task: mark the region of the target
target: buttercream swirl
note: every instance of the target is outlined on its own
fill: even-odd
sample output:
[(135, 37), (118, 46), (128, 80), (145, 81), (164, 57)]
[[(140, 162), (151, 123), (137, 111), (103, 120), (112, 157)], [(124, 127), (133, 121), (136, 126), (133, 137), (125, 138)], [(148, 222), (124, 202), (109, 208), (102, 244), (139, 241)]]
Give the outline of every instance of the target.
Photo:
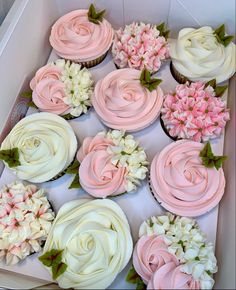
[(199, 155), (204, 145), (197, 142), (182, 140), (171, 144), (164, 148), (159, 155), (155, 156), (152, 162), (150, 175), (151, 179), (151, 185), (154, 195), (164, 208), (176, 214), (184, 216), (199, 216), (209, 211), (219, 203), (223, 195), (225, 186), (225, 179), (223, 169), (209, 168), (205, 167), (202, 163), (201, 157)]
[(109, 127), (115, 129), (123, 129), (129, 131), (136, 131), (144, 128), (151, 124), (159, 115), (163, 99), (163, 93), (160, 87), (159, 87), (151, 92), (146, 88), (141, 85), (139, 80), (140, 76), (140, 71), (127, 68), (129, 69), (121, 69), (110, 73), (103, 79), (99, 81), (96, 85), (92, 102), (97, 113), (104, 123)]
[(218, 42), (212, 28), (208, 26), (205, 26), (198, 29), (190, 28), (185, 28), (180, 31), (177, 40), (172, 41), (170, 44), (170, 55), (172, 59), (174, 67), (178, 70), (178, 72), (185, 76), (192, 81), (202, 81), (206, 82), (212, 79), (216, 78), (217, 83), (223, 82), (231, 77), (235, 72), (235, 44), (232, 42), (224, 48), (224, 45)]
[(89, 200), (81, 199), (64, 204), (59, 211), (48, 237), (44, 249), (44, 253), (53, 249), (63, 249), (63, 262), (67, 264), (67, 270), (56, 280), (61, 288), (86, 289), (104, 289), (108, 287), (127, 264), (132, 254), (133, 245), (128, 222), (121, 208), (114, 202), (110, 200)]
[(73, 160), (77, 149), (77, 141), (74, 133), (70, 125), (62, 118), (54, 114), (48, 113), (37, 113), (26, 117), (17, 123), (2, 143), (1, 149), (7, 149), (18, 148), (20, 165), (14, 168), (11, 168), (18, 178), (37, 183), (46, 182), (68, 167)]
[(88, 10), (75, 10), (63, 16), (56, 21), (52, 28), (50, 38), (50, 42), (53, 48), (54, 48), (58, 55), (66, 59), (81, 62), (93, 60), (101, 56), (107, 52), (112, 43), (114, 33), (111, 24), (107, 20), (103, 19), (99, 24), (95, 24), (89, 21), (87, 16)]

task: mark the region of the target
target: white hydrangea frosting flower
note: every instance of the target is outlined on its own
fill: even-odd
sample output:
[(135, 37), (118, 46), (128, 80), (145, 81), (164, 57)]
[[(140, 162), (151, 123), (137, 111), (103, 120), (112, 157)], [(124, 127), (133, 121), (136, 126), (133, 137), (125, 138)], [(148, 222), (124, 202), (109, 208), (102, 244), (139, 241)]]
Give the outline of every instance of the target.
[(69, 112), (72, 116), (79, 117), (82, 113), (86, 113), (88, 109), (91, 105), (91, 98), (93, 91), (93, 82), (91, 74), (87, 68), (82, 68), (81, 70), (81, 65), (77, 63), (70, 62), (63, 59), (58, 59), (55, 63), (55, 65), (62, 69), (60, 79), (65, 85), (66, 97), (62, 99), (66, 104), (70, 106), (70, 110)]
[(127, 192), (129, 192), (138, 189), (136, 187), (140, 185), (140, 181), (145, 179), (148, 171), (147, 165), (148, 165), (147, 157), (144, 148), (140, 147), (137, 140), (136, 141), (132, 135), (125, 135), (125, 131), (115, 130), (109, 130), (111, 131), (101, 133), (107, 138), (112, 140), (115, 146), (110, 145), (107, 149), (109, 153), (113, 154), (112, 161), (113, 164), (118, 167), (125, 167), (127, 171), (126, 180), (127, 181), (125, 186)]
[(212, 289), (214, 282), (212, 275), (217, 272), (217, 261), (214, 252), (214, 247), (212, 243), (206, 242), (206, 236), (200, 229), (196, 221), (191, 218), (176, 216), (168, 212), (166, 215), (160, 216), (154, 216), (143, 222), (140, 227), (139, 232), (139, 237), (157, 235), (161, 235), (168, 246), (168, 251), (172, 254), (176, 256), (180, 263), (182, 272), (193, 276), (194, 279), (200, 283), (201, 289)]
[(29, 255), (35, 252), (39, 252), (43, 243), (46, 239), (50, 229), (54, 216), (50, 205), (44, 193), (44, 189), (39, 189), (34, 185), (26, 185), (16, 180), (14, 183), (4, 186), (0, 191), (0, 261), (6, 261), (6, 264), (10, 265), (15, 264), (24, 259)]

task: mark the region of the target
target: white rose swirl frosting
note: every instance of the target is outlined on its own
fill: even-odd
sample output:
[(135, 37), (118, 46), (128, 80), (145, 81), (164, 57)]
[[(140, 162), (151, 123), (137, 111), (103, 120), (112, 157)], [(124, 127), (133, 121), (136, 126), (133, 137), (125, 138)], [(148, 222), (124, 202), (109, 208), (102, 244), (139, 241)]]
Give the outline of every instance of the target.
[(57, 282), (61, 288), (88, 289), (104, 289), (108, 287), (127, 264), (132, 254), (133, 245), (128, 222), (122, 210), (115, 202), (106, 199), (102, 200), (91, 200), (81, 199), (64, 204), (59, 211), (49, 234), (44, 249), (44, 253), (53, 249), (63, 249), (63, 262), (67, 264), (67, 269), (62, 275), (58, 277)]
[(123, 129), (129, 131), (134, 131), (142, 129), (151, 124), (159, 115), (163, 100), (163, 93), (160, 87), (159, 87), (151, 92), (140, 84), (140, 70), (129, 69), (121, 69), (111, 72), (103, 79), (97, 83), (92, 100), (93, 105), (98, 115), (107, 126), (114, 129)]
[(199, 157), (199, 153), (203, 149), (204, 145), (200, 143), (191, 141), (182, 140), (170, 144), (163, 149), (160, 154), (155, 156), (152, 162), (150, 176), (151, 187), (154, 195), (164, 208), (176, 214), (183, 216), (199, 216), (209, 211), (219, 203), (223, 195), (225, 186), (225, 179), (222, 167), (218, 170), (214, 168), (206, 168), (202, 163), (201, 157)]
[(210, 27), (206, 26), (198, 29), (189, 28), (185, 28), (179, 31), (178, 39), (170, 43), (170, 54), (174, 66), (178, 71), (180, 73), (188, 78), (192, 81), (202, 81), (206, 82), (212, 79), (216, 78), (217, 83), (223, 82), (231, 77), (235, 72), (235, 45), (232, 41), (227, 47), (218, 42), (214, 34), (214, 30)]
[(66, 59), (72, 60), (80, 62), (88, 61), (93, 60), (101, 56), (107, 52), (111, 45), (113, 40), (113, 35), (114, 33), (111, 24), (107, 20), (103, 19), (99, 24), (95, 24), (89, 21), (87, 16), (88, 10), (75, 10), (63, 16), (56, 21), (52, 28), (50, 38), (50, 42), (53, 48), (54, 48), (58, 55)]
[(35, 113), (24, 118), (14, 126), (14, 127), (2, 143), (1, 150), (6, 149), (11, 149), (17, 147), (19, 150), (19, 160), (21, 165), (12, 169), (16, 176), (20, 179), (38, 183), (44, 182), (49, 180), (68, 167), (73, 160), (77, 149), (77, 141), (74, 133), (70, 125), (63, 118), (51, 113)]

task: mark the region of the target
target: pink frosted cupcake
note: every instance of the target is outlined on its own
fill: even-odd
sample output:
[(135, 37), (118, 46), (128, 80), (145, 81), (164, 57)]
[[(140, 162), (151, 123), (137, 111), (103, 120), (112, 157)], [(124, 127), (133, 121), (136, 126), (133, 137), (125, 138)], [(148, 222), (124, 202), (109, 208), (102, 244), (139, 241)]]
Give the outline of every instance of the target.
[(63, 16), (56, 21), (52, 28), (50, 38), (50, 42), (57, 54), (63, 58), (77, 62), (86, 67), (91, 67), (100, 63), (105, 57), (112, 43), (114, 33), (111, 24), (103, 18), (105, 11), (97, 12), (92, 4), (88, 10), (75, 10)]
[(148, 126), (156, 120), (159, 115), (163, 100), (163, 90), (158, 86), (154, 89), (150, 91), (149, 89), (141, 84), (140, 77), (140, 71), (133, 69), (119, 69), (121, 70), (114, 71), (110, 73), (103, 79), (99, 81), (96, 85), (92, 101), (94, 107), (96, 112), (104, 123), (107, 126), (114, 129), (122, 129), (128, 131), (138, 131)]
[(37, 189), (36, 185), (25, 185), (18, 181), (15, 181), (14, 183), (4, 186), (0, 191), (0, 261), (5, 261), (9, 266), (17, 263), (33, 253), (41, 251), (43, 245), (47, 237), (54, 218), (54, 214), (48, 201), (42, 189)]
[(158, 71), (161, 67), (162, 61), (169, 57), (169, 50), (168, 45), (166, 39), (168, 36), (169, 31), (165, 31), (165, 24), (163, 23), (157, 26), (158, 25), (145, 24), (141, 22), (137, 23), (133, 22), (132, 24), (126, 25), (124, 29), (120, 28), (115, 34), (114, 42), (112, 47), (112, 51), (113, 57), (115, 63), (118, 68), (123, 68), (127, 67), (136, 69), (141, 70), (145, 68), (153, 73)]
[(98, 133), (95, 137), (89, 137), (85, 138), (82, 145), (77, 154), (77, 158), (79, 167), (77, 175), (74, 180), (81, 185), (83, 189), (91, 195), (98, 198), (104, 198), (110, 196), (115, 196), (136, 190), (141, 181), (145, 179), (147, 171), (147, 157), (143, 148), (139, 146), (137, 141), (130, 135), (125, 136), (124, 132), (116, 130)]
[(150, 172), (150, 184), (151, 190), (156, 200), (167, 210), (182, 216), (199, 216), (213, 209), (220, 201), (224, 193), (225, 185), (225, 179), (223, 170), (221, 167), (223, 161), (227, 158), (224, 156), (215, 156), (212, 152), (210, 142), (205, 145), (200, 143), (186, 140), (182, 140), (170, 144), (163, 149), (160, 153), (155, 156), (152, 162)]
[(218, 270), (216, 258), (214, 254), (214, 247), (212, 243), (206, 242), (205, 234), (200, 230), (196, 221), (192, 219), (183, 217), (175, 216), (169, 213), (165, 215), (159, 216), (153, 216), (141, 224), (139, 231), (139, 238), (134, 249), (133, 258), (133, 268), (131, 268), (127, 276), (127, 281), (138, 285), (136, 289), (212, 289), (214, 284), (213, 274)]
[(221, 97), (224, 93), (227, 87), (215, 87), (214, 80), (206, 84), (199, 82), (189, 84), (188, 83), (177, 86), (174, 93), (168, 94), (164, 97), (163, 106), (161, 110), (161, 119), (164, 131), (174, 140), (181, 139), (188, 139), (199, 142), (204, 142), (219, 137), (223, 132), (227, 121), (230, 119), (229, 114), (229, 109), (227, 109), (226, 102)]
[(32, 90), (32, 102), (40, 111), (52, 113), (59, 115), (67, 119), (71, 119), (76, 118), (85, 113), (87, 113), (88, 109), (91, 105), (91, 98), (93, 91), (93, 82), (91, 73), (85, 68), (82, 69), (80, 64), (72, 63), (70, 61), (66, 61), (62, 59), (58, 59), (57, 61), (46, 65), (39, 69), (30, 83), (30, 87)]

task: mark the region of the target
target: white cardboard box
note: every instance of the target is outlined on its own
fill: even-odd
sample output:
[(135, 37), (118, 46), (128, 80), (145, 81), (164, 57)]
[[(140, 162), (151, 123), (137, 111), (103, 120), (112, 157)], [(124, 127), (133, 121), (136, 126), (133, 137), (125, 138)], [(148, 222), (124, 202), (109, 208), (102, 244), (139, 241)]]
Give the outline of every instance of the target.
[[(83, 0), (16, 0), (0, 30), (0, 95), (1, 99), (0, 114), (0, 124), (1, 140), (7, 132), (26, 112), (25, 104), (18, 97), (20, 92), (25, 90), (35, 70), (47, 62), (51, 50), (48, 40), (50, 28), (54, 21), (60, 16), (71, 10), (88, 7), (91, 1)], [(98, 0), (93, 1), (98, 8), (106, 8), (107, 12), (106, 18), (117, 28), (134, 20), (155, 23), (165, 21), (172, 31), (172, 37), (176, 36), (179, 29), (183, 27), (209, 25), (216, 26), (225, 22), (229, 32), (235, 34), (235, 0), (219, 1), (210, 0), (204, 1), (180, 0)], [(231, 120), (227, 127), (225, 137), (225, 148), (224, 153), (230, 156), (225, 165), (225, 170), (227, 181), (226, 192), (220, 205), (219, 216), (217, 207), (208, 214), (198, 219), (201, 226), (207, 233), (210, 240), (216, 243), (216, 254), (218, 259), (219, 271), (216, 276), (216, 289), (235, 289), (235, 283), (234, 277), (235, 269), (235, 135), (235, 76), (230, 83), (228, 103), (231, 109)], [(31, 288), (48, 283), (51, 279), (44, 268), (39, 266), (36, 256), (29, 258), (19, 267), (0, 267), (0, 287), (15, 288)], [(147, 184), (144, 184), (138, 192), (126, 197), (117, 198), (116, 200), (125, 211), (132, 205), (132, 209), (127, 213), (132, 229), (133, 236), (136, 241), (138, 227), (142, 220), (153, 214), (161, 213), (161, 209), (155, 202), (148, 192)], [(159, 120), (151, 126), (135, 134), (147, 151), (149, 160), (170, 141), (160, 127)], [(50, 199), (53, 203), (56, 210), (66, 201), (81, 197), (82, 191), (71, 190), (66, 199), (57, 193), (65, 189), (71, 178), (65, 176), (57, 181), (42, 185), (47, 189)], [(86, 136), (93, 135), (104, 126), (97, 120), (96, 113), (92, 112), (87, 116), (71, 121), (80, 142)], [(112, 59), (109, 55), (104, 62), (91, 70), (96, 81), (101, 78), (107, 73), (115, 69)], [(164, 92), (173, 88), (176, 83), (170, 74), (167, 62), (158, 74), (158, 76), (168, 81), (163, 84)], [(128, 266), (112, 285), (112, 289), (125, 289), (134, 287), (123, 282)], [(0, 179), (0, 186), (15, 179), (8, 170), (4, 170)], [(214, 143), (214, 148), (220, 153), (223, 149), (224, 138), (222, 138)], [(156, 142), (148, 142), (153, 134), (159, 138)], [(14, 281), (8, 278), (14, 275)], [(146, 206), (141, 206), (144, 199)], [(56, 58), (52, 52), (51, 59)], [(218, 217), (218, 231), (217, 228), (217, 215)]]

